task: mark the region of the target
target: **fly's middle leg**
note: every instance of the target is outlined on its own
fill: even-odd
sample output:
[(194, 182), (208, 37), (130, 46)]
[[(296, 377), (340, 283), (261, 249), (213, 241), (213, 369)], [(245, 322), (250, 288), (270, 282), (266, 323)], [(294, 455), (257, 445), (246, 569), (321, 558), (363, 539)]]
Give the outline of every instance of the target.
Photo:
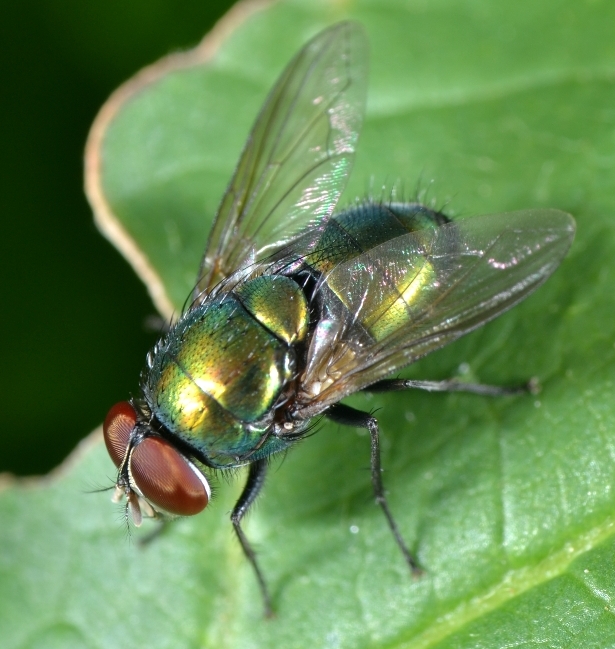
[(454, 379), (439, 381), (430, 381), (399, 379), (385, 379), (372, 384), (363, 390), (372, 393), (398, 391), (413, 389), (420, 389), (431, 392), (463, 392), (485, 396), (509, 396), (529, 393), (536, 394), (541, 390), (537, 379), (531, 379), (524, 384), (513, 386), (497, 386), (465, 382)]

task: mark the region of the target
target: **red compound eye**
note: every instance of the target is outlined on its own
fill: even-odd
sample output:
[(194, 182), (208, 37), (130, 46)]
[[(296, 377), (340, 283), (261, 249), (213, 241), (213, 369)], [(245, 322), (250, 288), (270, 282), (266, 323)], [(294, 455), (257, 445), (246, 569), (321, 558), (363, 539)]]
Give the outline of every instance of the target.
[(173, 515), (186, 516), (197, 514), (207, 506), (211, 493), (208, 483), (203, 474), (168, 442), (160, 437), (147, 437), (138, 444), (131, 453), (130, 472), (135, 484), (147, 500), (155, 507)]
[(137, 419), (136, 411), (130, 403), (126, 402), (120, 402), (113, 406), (108, 413), (103, 424), (103, 430), (104, 440), (109, 454), (115, 465), (119, 468), (124, 458), (129, 441), (130, 435), (136, 423)]

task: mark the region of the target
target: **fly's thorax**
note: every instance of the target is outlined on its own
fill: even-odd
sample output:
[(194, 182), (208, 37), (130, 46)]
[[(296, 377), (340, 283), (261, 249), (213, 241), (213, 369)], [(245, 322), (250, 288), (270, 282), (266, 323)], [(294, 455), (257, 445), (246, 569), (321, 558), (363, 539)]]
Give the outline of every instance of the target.
[[(295, 295), (285, 283), (297, 285), (287, 278), (257, 278), (235, 288), (233, 292), (206, 301), (182, 317), (150, 355), (149, 370), (145, 373), (143, 383), (144, 395), (156, 419), (174, 436), (178, 437), (199, 456), (216, 465), (234, 464), (260, 446), (272, 426), (275, 407), (285, 387), (294, 376), (296, 369), (296, 355), (291, 341), (296, 341), (305, 335), (307, 328), (307, 305), (304, 297)], [(273, 308), (267, 304), (264, 279), (270, 280)]]
[(283, 341), (290, 345), (302, 342), (307, 334), (309, 323), (309, 311), (306, 297), (297, 283), (288, 277), (280, 275), (271, 275), (256, 278), (238, 285), (234, 290), (244, 306), (258, 322)]
[(356, 367), (356, 353), (354, 347), (338, 338), (341, 331), (340, 322), (334, 319), (322, 318), (314, 328), (309, 351), (308, 362), (300, 380), (300, 389), (297, 399), (299, 404), (309, 403), (321, 393)]

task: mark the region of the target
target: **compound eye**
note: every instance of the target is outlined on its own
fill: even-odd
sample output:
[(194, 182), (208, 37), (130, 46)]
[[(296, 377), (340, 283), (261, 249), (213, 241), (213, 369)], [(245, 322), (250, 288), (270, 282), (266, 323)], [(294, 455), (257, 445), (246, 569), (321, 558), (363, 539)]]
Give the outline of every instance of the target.
[(197, 514), (207, 506), (211, 495), (209, 484), (201, 472), (168, 442), (160, 437), (146, 437), (132, 450), (130, 462), (130, 473), (135, 485), (152, 505), (170, 514), (185, 516)]
[(103, 434), (105, 443), (109, 454), (115, 465), (119, 468), (123, 461), (128, 446), (131, 433), (137, 421), (137, 415), (133, 406), (128, 402), (120, 402), (113, 406), (108, 413), (103, 424)]

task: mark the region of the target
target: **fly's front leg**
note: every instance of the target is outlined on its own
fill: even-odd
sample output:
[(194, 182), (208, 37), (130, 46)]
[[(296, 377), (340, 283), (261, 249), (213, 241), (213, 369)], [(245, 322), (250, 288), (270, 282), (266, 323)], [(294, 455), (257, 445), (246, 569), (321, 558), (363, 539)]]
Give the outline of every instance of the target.
[(434, 392), (464, 392), (486, 396), (508, 396), (528, 393), (535, 394), (539, 391), (539, 385), (537, 379), (532, 379), (526, 383), (518, 386), (505, 387), (463, 382), (455, 379), (440, 381), (423, 381), (400, 379), (387, 379), (376, 382), (363, 390), (370, 393), (397, 391), (411, 389), (421, 389)]
[(156, 521), (156, 525), (155, 528), (145, 535), (139, 538), (138, 541), (139, 546), (146, 547), (155, 540), (157, 539), (167, 532), (170, 527), (170, 521), (159, 517)]
[(417, 576), (421, 575), (422, 571), (417, 562), (405, 543), (394, 518), (390, 510), (383, 486), (380, 453), (379, 428), (376, 418), (367, 413), (363, 412), (342, 404), (335, 404), (326, 411), (325, 415), (332, 420), (342, 424), (369, 430), (371, 441), (371, 478), (376, 502), (381, 508), (397, 543), (411, 569), (413, 575)]
[(248, 540), (241, 526), (241, 521), (260, 492), (264, 484), (267, 468), (267, 460), (257, 460), (250, 465), (247, 481), (243, 491), (231, 514), (231, 520), (236, 534), (246, 557), (250, 563), (255, 573), (260, 588), (264, 603), (266, 617), (273, 617), (273, 612), (270, 596), (264, 576), (257, 561), (255, 552), (251, 544)]

